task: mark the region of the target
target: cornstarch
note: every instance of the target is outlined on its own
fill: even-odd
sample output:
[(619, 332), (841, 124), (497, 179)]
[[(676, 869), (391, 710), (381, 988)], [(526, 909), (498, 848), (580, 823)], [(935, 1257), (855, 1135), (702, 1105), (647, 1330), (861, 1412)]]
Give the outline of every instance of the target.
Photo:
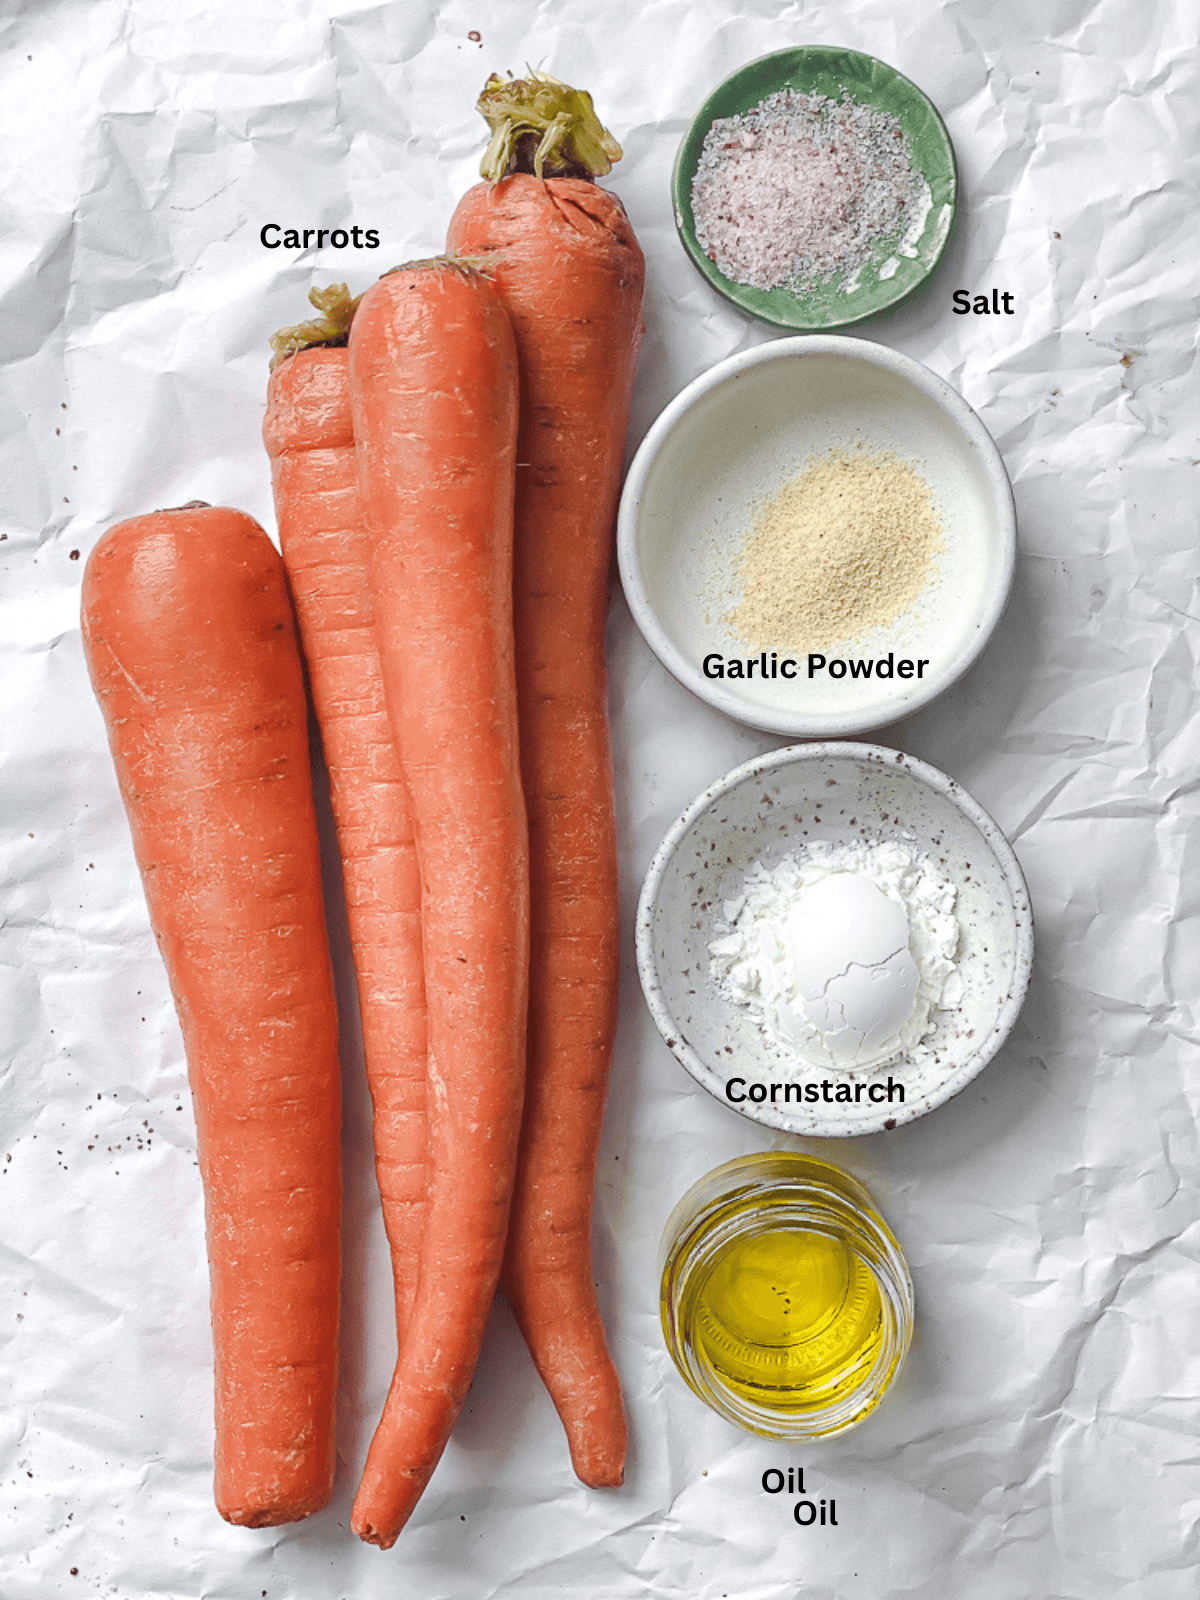
[(783, 1051), (783, 1077), (795, 1081), (807, 1070), (875, 1070), (904, 1058), (915, 1065), (928, 1059), (937, 1012), (957, 1009), (965, 991), (957, 960), (960, 937), (955, 888), (930, 859), (904, 839), (847, 842), (813, 841), (800, 856), (787, 856), (771, 870), (758, 861), (749, 870), (740, 895), (726, 903), (709, 949), (711, 973), (721, 991), (749, 1010), (769, 1040)]

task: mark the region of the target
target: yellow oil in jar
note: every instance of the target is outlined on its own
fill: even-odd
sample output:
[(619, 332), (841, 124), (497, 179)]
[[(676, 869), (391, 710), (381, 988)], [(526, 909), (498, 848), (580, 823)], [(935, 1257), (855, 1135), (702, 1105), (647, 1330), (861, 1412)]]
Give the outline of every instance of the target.
[(693, 1328), (696, 1353), (723, 1385), (771, 1410), (808, 1409), (834, 1404), (851, 1394), (877, 1359), (883, 1334), (882, 1304), (875, 1277), (860, 1256), (839, 1239), (819, 1232), (787, 1229), (733, 1237), (718, 1254), (705, 1281), (697, 1289)]
[(820, 1158), (786, 1150), (736, 1158), (695, 1182), (667, 1220), (660, 1254), (662, 1326), (667, 1347), (682, 1377), (702, 1399), (730, 1421), (769, 1438), (828, 1438), (860, 1423), (877, 1405), (893, 1381), (909, 1347), (913, 1326), (912, 1284), (900, 1249), (866, 1189), (855, 1178)]

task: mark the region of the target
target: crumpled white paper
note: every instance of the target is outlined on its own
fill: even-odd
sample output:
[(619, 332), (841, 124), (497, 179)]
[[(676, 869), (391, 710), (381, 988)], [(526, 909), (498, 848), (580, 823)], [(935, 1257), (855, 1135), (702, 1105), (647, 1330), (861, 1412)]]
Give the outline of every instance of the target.
[[(556, 0), (296, 0), (284, 7), (215, 0), (14, 0), (0, 20), (0, 200), (0, 642), (4, 666), (0, 851), (0, 1377), (0, 1597), (118, 1596), (123, 1600), (379, 1600), (396, 1595), (811, 1600), (1192, 1597), (1200, 1492), (1196, 973), (1200, 968), (1196, 566), (1195, 27), (1186, 5), (1112, 0), (842, 0)], [(597, 1279), (631, 1414), (632, 1449), (625, 1489), (595, 1494), (573, 1481), (560, 1429), (506, 1308), (498, 1305), (467, 1410), (412, 1523), (389, 1554), (362, 1546), (348, 1531), (349, 1505), (391, 1368), (390, 1295), (357, 1047), (347, 1039), (346, 1330), (337, 1491), (331, 1508), (300, 1526), (255, 1532), (224, 1526), (210, 1501), (211, 1374), (200, 1189), (180, 1042), (78, 642), (81, 563), (104, 527), (126, 515), (195, 498), (238, 505), (274, 528), (261, 426), (268, 332), (299, 317), (308, 287), (346, 278), (357, 291), (392, 264), (436, 251), (485, 138), (472, 104), (487, 72), (538, 64), (588, 89), (627, 153), (613, 177), (649, 257), (648, 323), (630, 445), (682, 385), (718, 359), (774, 335), (720, 301), (692, 270), (674, 236), (667, 186), (676, 143), (707, 90), (753, 56), (808, 41), (875, 53), (916, 80), (945, 114), (960, 162), (962, 205), (944, 262), (924, 294), (855, 331), (916, 356), (959, 388), (994, 434), (1013, 478), (1021, 526), (1016, 592), (993, 642), (965, 682), (886, 738), (958, 778), (1010, 833), (1030, 881), (1039, 930), (1033, 992), (1008, 1047), (953, 1103), (894, 1134), (822, 1147), (871, 1186), (906, 1250), (917, 1288), (917, 1342), (896, 1389), (871, 1420), (844, 1438), (801, 1450), (744, 1436), (704, 1409), (676, 1376), (658, 1334), (655, 1258), (663, 1220), (690, 1182), (729, 1156), (786, 1143), (706, 1097), (675, 1064), (644, 1011), (630, 952), (598, 1195)], [(694, 792), (773, 741), (707, 711), (662, 672), (616, 595), (609, 639), (626, 930), (652, 849)], [(379, 251), (265, 250), (258, 231), (268, 223), (378, 228)], [(837, 1527), (798, 1528), (789, 1496), (763, 1493), (763, 1471), (802, 1465), (809, 1497), (836, 1501)], [(952, 290), (1013, 292), (1013, 317), (954, 316)], [(354, 1017), (345, 935), (333, 900), (341, 996)]]

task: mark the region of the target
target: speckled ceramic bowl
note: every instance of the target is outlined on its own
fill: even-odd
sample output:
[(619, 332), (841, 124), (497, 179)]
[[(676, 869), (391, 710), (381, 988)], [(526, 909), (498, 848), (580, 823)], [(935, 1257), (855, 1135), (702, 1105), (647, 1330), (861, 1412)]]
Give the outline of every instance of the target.
[[(819, 743), (778, 750), (734, 769), (697, 798), (670, 829), (652, 862), (639, 899), (636, 958), (647, 1003), (666, 1043), (696, 1081), (730, 1108), (769, 1126), (796, 1134), (839, 1137), (873, 1133), (912, 1121), (958, 1093), (994, 1057), (1013, 1026), (1026, 994), (1032, 965), (1033, 923), (1027, 886), (1012, 848), (993, 820), (950, 777), (902, 753), (866, 744)], [(846, 841), (900, 838), (930, 856), (958, 889), (959, 965), (965, 988), (960, 1007), (934, 1013), (934, 1030), (924, 1038), (925, 1060), (906, 1059), (852, 1076), (812, 1069), (801, 1074), (801, 1082), (867, 1084), (857, 1103), (816, 1100), (785, 1104), (751, 1100), (749, 1084), (787, 1081), (786, 1060), (746, 1008), (723, 995), (711, 976), (709, 951), (725, 901), (735, 898), (755, 861), (770, 869), (814, 840)], [(880, 1099), (889, 1076), (904, 1089), (903, 1101)]]

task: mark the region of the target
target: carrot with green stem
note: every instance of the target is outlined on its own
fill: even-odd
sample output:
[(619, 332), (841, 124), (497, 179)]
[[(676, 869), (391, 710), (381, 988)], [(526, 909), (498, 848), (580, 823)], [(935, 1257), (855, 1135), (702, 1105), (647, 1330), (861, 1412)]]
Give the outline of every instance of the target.
[(281, 542), (324, 751), (342, 862), (368, 1079), (373, 1104), (377, 1174), (393, 1269), (398, 1338), (403, 1334), (415, 1291), (420, 1242), (427, 1205), (425, 1133), (426, 1042), (419, 875), (403, 776), (385, 701), (382, 666), (369, 584), (369, 539), (360, 500), (350, 401), (347, 335), (356, 305), (343, 283), (310, 294), (320, 317), (276, 335), (264, 428)]
[(469, 266), (438, 259), (389, 273), (362, 297), (349, 338), (351, 399), (363, 510), (371, 536), (371, 585), (387, 702), (407, 786), (419, 868), (428, 1033), (428, 1202), (416, 1292), (395, 1373), (354, 1504), (352, 1526), (365, 1540), (387, 1547), (395, 1541), (438, 1461), (473, 1374), (501, 1266), (520, 1128), (528, 963), (528, 851), (519, 762), (512, 626), (512, 518), (517, 429), (517, 361), (510, 323), (491, 282)]
[(101, 706), (154, 929), (178, 1008), (195, 1107), (210, 1264), (216, 1400), (215, 1497), (219, 1511), (230, 1522), (259, 1527), (298, 1519), (324, 1505), (332, 1488), (339, 1309), (340, 1099), (336, 1011), (324, 916), (303, 677), (282, 562), (261, 527), (239, 512), (196, 504), (123, 521), (101, 537), (86, 566), (82, 600), (83, 639), (89, 672)]
[(448, 247), (456, 252), (495, 253), (493, 276), (516, 335), (522, 380), (515, 519), (515, 625), (522, 771), (531, 832), (532, 934), (526, 1110), (505, 1270), (505, 1285), (533, 1357), (564, 1422), (576, 1471), (591, 1486), (621, 1483), (627, 1433), (618, 1382), (597, 1308), (592, 1259), (591, 1218), (603, 1111), (616, 1026), (619, 957), (616, 843), (603, 650), (613, 537), (636, 359), (642, 333), (644, 259), (620, 202), (594, 183), (622, 153), (595, 117), (590, 98), (543, 73), (521, 80), (489, 79), (479, 104), (494, 133), (481, 168), (486, 181), (463, 197), (449, 226)]

